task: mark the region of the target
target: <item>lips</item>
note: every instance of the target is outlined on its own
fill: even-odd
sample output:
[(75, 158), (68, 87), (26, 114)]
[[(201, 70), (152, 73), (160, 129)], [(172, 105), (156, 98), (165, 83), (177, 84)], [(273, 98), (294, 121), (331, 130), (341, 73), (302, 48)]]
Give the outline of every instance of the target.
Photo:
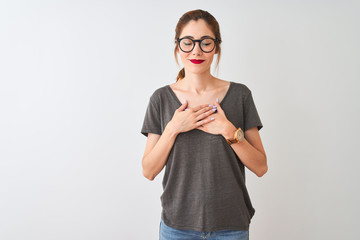
[(204, 60), (192, 59), (190, 61), (195, 64), (202, 64), (200, 63), (204, 62)]

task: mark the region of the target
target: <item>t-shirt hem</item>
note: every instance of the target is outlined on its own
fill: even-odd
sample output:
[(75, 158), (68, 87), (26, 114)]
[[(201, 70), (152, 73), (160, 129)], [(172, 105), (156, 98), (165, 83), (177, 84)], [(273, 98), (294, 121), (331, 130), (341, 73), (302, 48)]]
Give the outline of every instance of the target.
[(253, 122), (255, 123), (248, 124), (246, 129), (245, 127), (244, 130), (245, 131), (254, 127), (257, 127), (258, 129), (259, 130), (263, 128), (263, 126), (261, 122)]
[(244, 231), (249, 230), (249, 225), (245, 226), (226, 226), (213, 228), (209, 229), (203, 228), (194, 227), (179, 225), (174, 224), (170, 223), (163, 219), (162, 219), (165, 224), (170, 227), (179, 229), (184, 230), (189, 230), (205, 232), (212, 232), (224, 230), (233, 230)]
[(148, 133), (153, 133), (161, 135), (162, 133), (159, 131), (155, 129), (145, 129), (141, 130), (141, 133), (145, 136), (147, 137), (148, 135)]

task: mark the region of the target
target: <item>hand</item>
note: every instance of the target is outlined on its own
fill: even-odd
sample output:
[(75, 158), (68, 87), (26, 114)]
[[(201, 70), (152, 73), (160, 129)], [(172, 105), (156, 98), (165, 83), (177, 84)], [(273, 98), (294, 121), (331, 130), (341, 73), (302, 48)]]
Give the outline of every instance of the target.
[[(216, 100), (214, 105), (217, 109), (217, 113), (212, 114), (214, 115), (209, 116), (205, 119), (203, 120), (210, 120), (206, 122), (206, 124), (202, 124), (202, 126), (198, 126), (197, 129), (201, 130), (208, 133), (215, 134), (220, 134), (224, 136), (230, 131), (230, 133), (233, 129), (235, 133), (236, 128), (227, 118), (224, 111), (223, 110), (220, 105)], [(210, 118), (215, 118), (215, 119), (211, 121)]]
[(189, 131), (198, 127), (198, 126), (206, 124), (212, 121), (208, 116), (214, 113), (213, 108), (213, 107), (206, 104), (200, 105), (193, 108), (189, 108), (185, 110), (188, 104), (187, 100), (186, 102), (179, 107), (175, 112), (170, 122), (175, 131), (179, 133)]

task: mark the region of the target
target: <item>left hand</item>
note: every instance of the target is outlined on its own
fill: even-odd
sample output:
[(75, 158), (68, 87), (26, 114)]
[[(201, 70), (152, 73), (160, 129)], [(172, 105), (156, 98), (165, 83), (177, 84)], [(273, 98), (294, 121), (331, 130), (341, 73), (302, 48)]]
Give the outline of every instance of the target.
[(205, 132), (213, 134), (219, 134), (223, 135), (228, 132), (229, 132), (229, 129), (235, 129), (234, 131), (236, 130), (235, 126), (228, 120), (223, 110), (220, 105), (216, 100), (213, 105), (217, 107), (217, 112), (210, 115), (206, 118), (204, 119), (208, 119), (215, 118), (215, 119), (207, 123), (196, 128)]

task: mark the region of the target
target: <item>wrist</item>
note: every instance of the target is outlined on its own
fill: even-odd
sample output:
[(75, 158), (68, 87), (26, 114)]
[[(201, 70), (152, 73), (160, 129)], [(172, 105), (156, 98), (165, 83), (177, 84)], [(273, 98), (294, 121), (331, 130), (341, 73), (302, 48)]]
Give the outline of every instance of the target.
[(234, 137), (235, 131), (238, 129), (231, 123), (230, 123), (226, 125), (224, 129), (222, 134), (225, 139), (230, 139)]
[(169, 121), (165, 128), (165, 130), (166, 130), (172, 135), (176, 136), (180, 133), (177, 128), (173, 125), (172, 121)]

